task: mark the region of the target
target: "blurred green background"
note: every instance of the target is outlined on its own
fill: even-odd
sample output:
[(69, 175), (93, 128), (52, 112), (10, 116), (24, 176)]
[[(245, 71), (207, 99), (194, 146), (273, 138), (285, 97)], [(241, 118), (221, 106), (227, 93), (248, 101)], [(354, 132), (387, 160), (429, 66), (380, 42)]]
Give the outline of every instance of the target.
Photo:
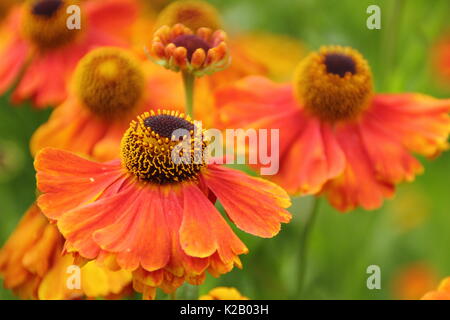
[[(360, 210), (345, 214), (336, 213), (325, 201), (321, 202), (320, 211), (308, 243), (306, 280), (303, 294), (299, 296), (297, 286), (298, 278), (300, 240), (307, 212), (311, 203), (311, 198), (295, 199), (292, 209), (294, 220), (275, 239), (261, 239), (236, 231), (250, 249), (250, 253), (242, 258), (244, 269), (234, 271), (218, 279), (209, 276), (199, 293), (204, 293), (217, 285), (234, 286), (251, 299), (394, 299), (392, 284), (405, 268), (417, 262), (425, 263), (440, 278), (450, 275), (450, 196), (449, 192), (450, 172), (450, 154), (446, 153), (434, 161), (423, 160), (426, 170), (414, 183), (401, 185), (395, 198), (386, 202), (382, 209), (371, 212)], [(301, 40), (308, 49), (316, 49), (322, 45), (331, 44), (349, 45), (360, 51), (368, 60), (372, 68), (377, 92), (419, 92), (442, 98), (450, 98), (450, 89), (439, 86), (432, 71), (430, 51), (435, 40), (450, 26), (450, 0), (402, 0), (371, 1), (343, 0), (213, 0), (212, 3), (220, 9), (230, 34), (254, 30), (292, 35)], [(35, 111), (28, 105), (11, 107), (6, 96), (0, 100), (0, 244), (3, 245), (25, 211), (34, 200), (35, 192), (34, 170), (28, 148), (30, 138), (35, 129), (48, 118), (50, 110)], [(366, 7), (375, 3), (381, 7), (382, 30), (368, 30), (366, 26)], [(373, 264), (381, 267), (382, 290), (369, 290), (366, 286), (366, 268)], [(14, 295), (0, 287), (0, 299), (13, 299)]]

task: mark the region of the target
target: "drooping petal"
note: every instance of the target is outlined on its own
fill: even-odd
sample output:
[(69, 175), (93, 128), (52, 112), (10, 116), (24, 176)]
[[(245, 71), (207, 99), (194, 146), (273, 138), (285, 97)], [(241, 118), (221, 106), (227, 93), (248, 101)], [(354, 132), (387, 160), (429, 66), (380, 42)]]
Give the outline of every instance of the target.
[(152, 188), (148, 186), (141, 190), (134, 202), (130, 204), (129, 210), (127, 210), (117, 219), (105, 227), (94, 232), (93, 238), (103, 249), (117, 254), (117, 263), (123, 268), (129, 270), (135, 270), (138, 266), (142, 266), (146, 271), (154, 271), (166, 266), (170, 258), (171, 248), (171, 244), (164, 211), (163, 211), (160, 191), (158, 187)]
[(378, 179), (377, 175), (365, 148), (364, 143), (359, 133), (359, 127), (355, 124), (349, 124), (336, 129), (336, 135), (339, 143), (346, 157), (347, 163), (344, 171), (341, 175), (327, 183), (324, 188), (324, 192), (332, 205), (341, 211), (347, 211), (360, 206), (368, 210), (372, 210), (381, 206), (385, 198), (392, 196), (394, 192), (394, 188), (393, 184), (387, 181)]
[(284, 190), (275, 184), (260, 178), (251, 177), (240, 171), (216, 165), (209, 165), (207, 170), (202, 174), (205, 180), (206, 185), (210, 188), (217, 197), (225, 209), (227, 214), (237, 227), (249, 233), (262, 237), (273, 237), (280, 231), (281, 223), (288, 223), (291, 218), (290, 213), (284, 209), (290, 206), (290, 198)]
[(431, 97), (418, 94), (379, 94), (374, 97), (372, 105), (366, 117), (367, 121), (376, 122), (379, 126), (383, 126), (392, 138), (402, 143), (407, 149), (429, 157), (433, 157), (448, 147), (447, 139), (450, 132), (450, 99), (436, 99)]
[(379, 179), (394, 183), (398, 183), (404, 181), (412, 181), (416, 175), (422, 172), (423, 168), (419, 161), (414, 158), (398, 138), (399, 137), (392, 133), (385, 127), (385, 123), (380, 122), (367, 115), (359, 124), (359, 130), (362, 141), (377, 177)]
[(212, 255), (217, 251), (221, 259), (225, 262), (233, 261), (234, 257), (241, 254), (247, 253), (248, 249), (245, 246), (234, 233), (217, 210), (203, 193), (193, 183), (183, 186), (184, 204), (183, 221), (179, 232), (181, 245), (185, 253), (194, 257), (207, 257)]
[(79, 157), (72, 153), (60, 150), (50, 148), (46, 148), (39, 152), (35, 159), (35, 166), (37, 173), (37, 187), (43, 193), (38, 200), (38, 205), (47, 217), (54, 219), (84, 203), (94, 200), (102, 192), (115, 181), (123, 179), (124, 174), (121, 170), (120, 161), (114, 161), (100, 165), (94, 162)]
[[(141, 203), (136, 201), (138, 197), (141, 193), (132, 186), (128, 187), (115, 195), (102, 198), (92, 203), (75, 208), (60, 215), (58, 219), (58, 228), (66, 239), (66, 251), (71, 252), (79, 252), (80, 255), (88, 259), (93, 259), (97, 257), (102, 249), (107, 246), (97, 243), (95, 235), (97, 231), (107, 227), (114, 228), (114, 226), (123, 228), (127, 228), (126, 222), (122, 222), (124, 218), (133, 218)], [(124, 236), (122, 232), (108, 235), (114, 238)], [(130, 230), (120, 230), (125, 232)]]
[(331, 126), (325, 123), (321, 123), (318, 119), (306, 117), (299, 124), (302, 129), (297, 136), (288, 149), (281, 157), (280, 171), (278, 175), (274, 177), (274, 181), (286, 189), (289, 193), (314, 194), (318, 193), (326, 182), (334, 178), (343, 172), (345, 165), (345, 157), (333, 133)]

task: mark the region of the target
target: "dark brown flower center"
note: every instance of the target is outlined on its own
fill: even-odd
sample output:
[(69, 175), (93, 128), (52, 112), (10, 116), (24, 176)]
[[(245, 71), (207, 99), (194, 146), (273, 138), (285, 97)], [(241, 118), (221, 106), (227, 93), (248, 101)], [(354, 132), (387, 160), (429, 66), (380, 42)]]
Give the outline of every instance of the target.
[(189, 61), (191, 60), (192, 56), (196, 50), (201, 48), (202, 49), (207, 53), (210, 48), (211, 50), (211, 46), (205, 41), (199, 37), (195, 35), (181, 35), (177, 37), (172, 41), (177, 47), (185, 47), (187, 50), (187, 57)]
[(40, 0), (35, 3), (32, 7), (32, 13), (35, 15), (49, 18), (53, 16), (63, 4), (63, 1), (59, 0)]
[(356, 73), (356, 65), (354, 60), (349, 56), (343, 54), (335, 53), (325, 54), (325, 60), (324, 62), (328, 73), (339, 75), (340, 77), (344, 77), (347, 72), (354, 74)]
[(167, 115), (161, 114), (163, 115), (158, 115), (151, 117), (146, 118), (144, 121), (145, 126), (161, 136), (167, 138), (171, 138), (174, 132), (179, 129), (185, 129), (190, 132), (194, 130), (194, 124), (188, 121), (183, 118)]

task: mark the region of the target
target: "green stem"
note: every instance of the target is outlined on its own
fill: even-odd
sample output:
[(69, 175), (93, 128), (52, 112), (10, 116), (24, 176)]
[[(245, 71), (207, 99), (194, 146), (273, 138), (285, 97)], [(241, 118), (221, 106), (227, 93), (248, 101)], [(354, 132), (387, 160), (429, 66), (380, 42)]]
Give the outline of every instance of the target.
[(194, 109), (194, 92), (195, 76), (190, 73), (186, 72), (182, 72), (182, 75), (185, 91), (186, 114), (193, 118), (194, 114), (193, 115)]
[(169, 297), (170, 295), (170, 300), (177, 300), (176, 291), (175, 291), (171, 293), (170, 293)]
[(305, 225), (302, 232), (300, 240), (300, 247), (298, 265), (298, 298), (301, 298), (304, 290), (307, 267), (308, 249), (309, 238), (319, 211), (319, 205), (320, 201), (319, 198), (313, 197), (313, 202), (309, 213), (306, 218)]

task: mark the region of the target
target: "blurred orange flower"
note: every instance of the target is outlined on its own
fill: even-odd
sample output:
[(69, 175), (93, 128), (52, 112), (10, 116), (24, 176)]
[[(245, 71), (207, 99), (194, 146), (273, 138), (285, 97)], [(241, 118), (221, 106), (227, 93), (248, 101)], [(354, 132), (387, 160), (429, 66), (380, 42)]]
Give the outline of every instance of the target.
[(393, 284), (393, 296), (395, 299), (406, 300), (418, 300), (423, 296), (425, 292), (432, 290), (437, 284), (436, 272), (431, 267), (425, 263), (415, 263), (408, 265), (400, 270), (394, 279)]
[[(283, 208), (290, 206), (289, 196), (280, 187), (265, 180), (248, 176), (242, 172), (207, 162), (205, 158), (195, 163), (194, 153), (190, 155), (191, 162), (178, 164), (172, 161), (172, 150), (177, 141), (171, 141), (172, 132), (177, 129), (183, 129), (193, 132), (195, 128), (193, 121), (173, 111), (146, 113), (132, 122), (122, 141), (121, 159), (105, 163), (92, 162), (65, 151), (47, 148), (39, 152), (35, 160), (38, 189), (43, 193), (38, 200), (38, 204), (47, 217), (56, 221), (59, 229), (66, 239), (65, 249), (69, 252), (77, 252), (86, 259), (94, 259), (115, 269), (120, 268), (133, 272), (135, 290), (143, 293), (145, 298), (154, 298), (157, 286), (170, 294), (186, 281), (192, 284), (202, 284), (206, 270), (214, 276), (229, 272), (235, 265), (241, 267), (239, 255), (247, 253), (248, 249), (234, 233), (214, 205), (215, 201), (219, 200), (230, 218), (238, 228), (259, 237), (273, 237), (279, 232), (281, 223), (289, 223), (291, 215)], [(191, 144), (194, 149), (198, 142), (192, 139)], [(203, 142), (202, 150), (207, 146)]]
[(200, 297), (199, 296), (199, 300), (248, 300), (250, 299), (246, 297), (241, 294), (237, 289), (230, 287), (219, 287), (212, 289), (209, 293)]
[(181, 111), (184, 107), (181, 80), (172, 73), (156, 66), (149, 62), (140, 61), (135, 55), (125, 49), (110, 47), (101, 47), (93, 50), (82, 59), (76, 68), (68, 98), (54, 111), (49, 120), (36, 131), (31, 140), (31, 149), (33, 156), (41, 149), (45, 147), (53, 147), (87, 155), (101, 161), (111, 160), (117, 158), (120, 152), (120, 141), (130, 122), (137, 115), (161, 105), (168, 106)]
[(120, 294), (128, 285), (131, 281), (131, 273), (124, 271), (115, 272), (97, 266), (95, 262), (91, 262), (82, 267), (80, 275), (81, 289), (71, 289), (67, 288), (68, 270), (69, 266), (74, 265), (74, 258), (70, 255), (63, 255), (63, 248), (64, 240), (55, 226), (49, 223), (37, 206), (33, 204), (25, 214), (22, 220), (5, 245), (0, 251), (0, 273), (4, 279), (4, 286), (23, 299), (57, 300), (66, 299), (77, 299), (85, 297), (106, 297)]
[(437, 290), (431, 291), (425, 294), (421, 299), (422, 300), (450, 300), (450, 277), (446, 277), (448, 278), (443, 279), (440, 284)]
[(450, 32), (449, 32), (440, 39), (433, 48), (433, 61), (435, 69), (437, 73), (440, 77), (447, 85), (450, 84)]
[[(36, 107), (43, 107), (60, 103), (67, 95), (66, 86), (69, 78), (79, 59), (93, 48), (100, 46), (128, 46), (127, 40), (131, 27), (137, 16), (138, 6), (135, 0), (96, 0), (88, 1), (66, 0), (34, 0), (25, 2), (12, 10), (0, 32), (5, 39), (0, 42), (0, 93), (4, 93), (17, 83), (12, 96), (13, 102), (20, 102), (26, 99), (31, 99)], [(69, 29), (66, 25), (69, 15), (65, 12), (70, 5), (79, 5), (81, 9), (81, 22), (80, 29)]]
[(324, 193), (334, 207), (345, 212), (359, 206), (368, 209), (376, 209), (382, 205), (384, 198), (392, 196), (397, 183), (414, 179), (415, 175), (423, 171), (422, 165), (410, 153), (415, 152), (432, 158), (447, 148), (447, 140), (450, 129), (450, 100), (440, 100), (414, 93), (396, 94), (373, 94), (372, 75), (366, 60), (357, 52), (350, 48), (331, 46), (310, 54), (298, 67), (294, 84), (276, 84), (262, 77), (249, 77), (233, 85), (218, 90), (216, 97), (222, 127), (280, 129), (280, 172), (272, 178), (290, 193), (311, 194)]

